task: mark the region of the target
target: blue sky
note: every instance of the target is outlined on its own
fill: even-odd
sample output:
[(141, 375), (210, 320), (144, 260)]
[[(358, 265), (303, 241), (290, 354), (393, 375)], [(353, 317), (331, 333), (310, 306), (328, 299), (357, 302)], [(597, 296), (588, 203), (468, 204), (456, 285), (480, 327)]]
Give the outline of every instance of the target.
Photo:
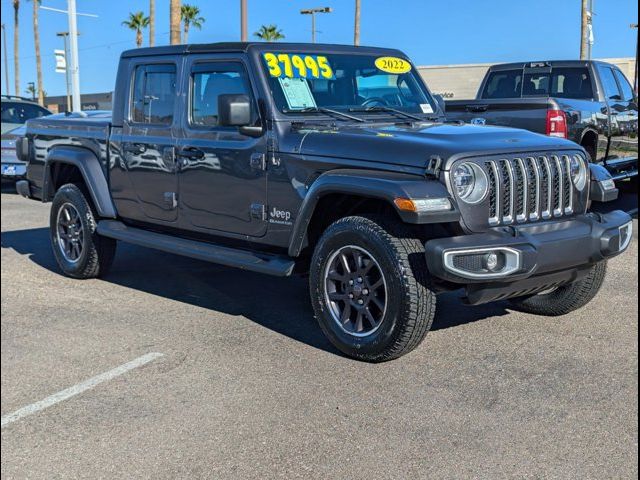
[[(430, 65), (546, 59), (575, 58), (579, 55), (580, 0), (362, 0), (361, 44), (394, 47), (406, 51), (418, 65)], [(78, 11), (97, 14), (99, 18), (79, 17), (79, 32), (81, 88), (83, 93), (112, 91), (119, 55), (122, 50), (135, 47), (135, 33), (120, 25), (131, 11), (148, 11), (148, 0), (77, 0)], [(261, 24), (275, 23), (284, 31), (287, 41), (301, 42), (310, 40), (310, 17), (298, 14), (301, 8), (328, 6), (333, 7), (333, 13), (318, 16), (318, 42), (350, 44), (353, 40), (354, 1), (350, 0), (249, 0), (249, 33), (258, 29)], [(593, 53), (595, 58), (635, 56), (636, 31), (629, 28), (629, 23), (637, 23), (638, 9), (636, 0), (595, 0), (595, 44)], [(198, 43), (239, 40), (239, 0), (182, 0), (199, 6), (206, 21), (201, 31), (191, 30), (189, 41)], [(43, 62), (44, 90), (50, 95), (65, 94), (64, 75), (55, 73), (53, 50), (62, 47), (61, 40), (55, 36), (55, 32), (67, 30), (66, 15), (40, 10), (40, 26)], [(32, 5), (30, 0), (21, 0), (20, 24), (21, 88), (23, 95), (28, 81), (35, 81), (35, 64), (31, 18)], [(1, 0), (2, 20), (7, 26), (11, 93), (13, 93), (13, 9), (11, 0)], [(157, 0), (156, 44), (168, 43), (168, 0)], [(42, 0), (43, 5), (66, 10), (66, 0)], [(2, 62), (2, 92), (5, 93), (4, 66)]]

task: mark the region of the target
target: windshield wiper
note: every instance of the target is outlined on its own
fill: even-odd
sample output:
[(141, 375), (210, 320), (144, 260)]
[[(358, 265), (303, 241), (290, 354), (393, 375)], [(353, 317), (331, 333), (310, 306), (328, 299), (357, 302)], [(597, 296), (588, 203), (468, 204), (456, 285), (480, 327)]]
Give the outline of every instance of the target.
[(359, 122), (365, 122), (365, 120), (361, 118), (342, 112), (335, 110), (323, 107), (307, 107), (302, 109), (284, 109), (283, 112), (288, 114), (295, 113), (320, 113), (328, 115), (331, 115)]
[(394, 113), (403, 117), (418, 121), (424, 121), (424, 119), (422, 118), (394, 108), (386, 106), (372, 106), (365, 108), (359, 108), (361, 109), (355, 108), (349, 109), (350, 112), (387, 112)]

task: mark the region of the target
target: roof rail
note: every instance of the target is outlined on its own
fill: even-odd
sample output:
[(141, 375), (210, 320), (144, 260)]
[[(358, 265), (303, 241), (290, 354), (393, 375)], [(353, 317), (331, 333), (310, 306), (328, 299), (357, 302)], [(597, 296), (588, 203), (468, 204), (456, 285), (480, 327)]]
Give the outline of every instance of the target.
[(13, 100), (21, 100), (31, 102), (35, 102), (35, 100), (30, 98), (20, 96), (12, 95), (4, 95), (4, 94), (0, 96), (2, 99)]

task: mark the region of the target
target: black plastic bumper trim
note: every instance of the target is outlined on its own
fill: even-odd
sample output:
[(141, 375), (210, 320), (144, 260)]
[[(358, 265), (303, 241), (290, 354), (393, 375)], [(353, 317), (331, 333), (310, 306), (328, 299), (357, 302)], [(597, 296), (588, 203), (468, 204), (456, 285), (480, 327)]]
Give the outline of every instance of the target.
[(619, 249), (619, 228), (631, 221), (631, 217), (623, 211), (614, 211), (604, 215), (590, 214), (580, 216), (567, 220), (509, 228), (497, 228), (485, 233), (426, 241), (425, 250), (427, 264), (430, 274), (445, 281), (461, 284), (492, 283), (491, 279), (465, 278), (448, 270), (443, 261), (445, 252), (460, 249), (477, 249), (497, 247), (508, 247), (520, 251), (522, 260), (522, 268), (508, 277), (496, 278), (494, 282), (514, 282), (541, 275), (589, 266), (622, 253)]

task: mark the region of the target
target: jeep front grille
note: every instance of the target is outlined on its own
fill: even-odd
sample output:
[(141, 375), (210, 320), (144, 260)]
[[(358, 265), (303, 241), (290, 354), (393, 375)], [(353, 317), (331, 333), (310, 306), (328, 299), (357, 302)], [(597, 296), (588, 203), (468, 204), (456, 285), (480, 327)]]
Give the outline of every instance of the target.
[(488, 160), (484, 162), (489, 181), (489, 225), (493, 226), (532, 222), (565, 216), (573, 214), (575, 197), (573, 185), (570, 176), (570, 155), (542, 155), (540, 156), (525, 156), (518, 158)]

